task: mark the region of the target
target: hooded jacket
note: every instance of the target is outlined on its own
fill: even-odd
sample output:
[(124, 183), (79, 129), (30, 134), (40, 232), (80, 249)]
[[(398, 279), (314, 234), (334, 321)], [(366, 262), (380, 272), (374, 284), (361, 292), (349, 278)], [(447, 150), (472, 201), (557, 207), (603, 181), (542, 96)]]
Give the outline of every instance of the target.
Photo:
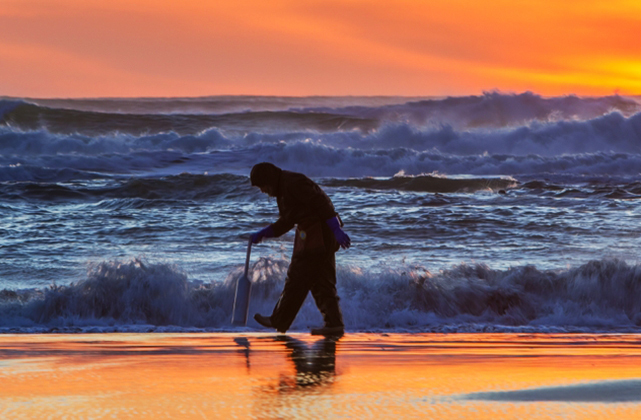
[(294, 246), (293, 257), (314, 255), (337, 251), (339, 246), (325, 221), (337, 215), (331, 200), (319, 186), (305, 175), (280, 169), (274, 165), (267, 163), (257, 164), (252, 170), (251, 179), (253, 185), (262, 186), (269, 185), (277, 201), (279, 212), (279, 219), (271, 225), (275, 236), (280, 236), (297, 226)]

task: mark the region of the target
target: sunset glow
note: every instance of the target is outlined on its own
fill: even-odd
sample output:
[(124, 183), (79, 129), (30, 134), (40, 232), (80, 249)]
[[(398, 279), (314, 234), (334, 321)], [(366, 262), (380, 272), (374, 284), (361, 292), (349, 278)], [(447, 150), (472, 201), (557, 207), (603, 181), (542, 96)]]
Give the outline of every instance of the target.
[[(0, 413), (5, 418), (41, 418), (69, 415), (83, 417), (154, 418), (164, 417), (197, 418), (226, 417), (248, 418), (333, 417), (370, 418), (414, 418), (418, 417), (487, 419), (504, 418), (557, 418), (560, 412), (566, 417), (631, 419), (639, 416), (639, 404), (608, 402), (608, 395), (587, 397), (582, 401), (545, 400), (549, 387), (601, 386), (607, 395), (607, 385), (633, 383), (639, 376), (639, 351), (636, 336), (600, 336), (600, 343), (589, 336), (561, 337), (538, 335), (484, 334), (482, 338), (473, 334), (388, 335), (355, 334), (336, 342), (336, 354), (321, 354), (313, 351), (316, 340), (289, 337), (289, 341), (259, 334), (239, 338), (229, 334), (121, 334), (115, 335), (94, 334), (90, 335), (28, 335), (0, 337), (0, 359), (4, 365), (0, 377), (13, 386), (4, 388), (0, 401)], [(510, 395), (532, 389), (544, 397), (539, 401), (510, 401)], [(473, 397), (484, 390), (507, 399), (493, 401)], [(317, 364), (328, 357), (333, 360), (323, 368)], [(298, 352), (291, 352), (291, 343), (304, 349)], [(247, 350), (237, 344), (247, 339)]]
[(586, 95), (641, 94), (641, 51), (636, 36), (641, 23), (641, 4), (631, 1), (512, 2), (500, 0), (481, 2), (466, 0), (403, 1), (393, 2), (349, 0), (300, 1), (296, 0), (220, 2), (189, 0), (182, 2), (140, 0), (103, 2), (92, 0), (1, 0), (0, 5), (0, 95), (47, 97), (109, 96), (192, 96), (229, 94), (300, 95), (453, 95), (476, 94), (485, 90), (518, 91), (530, 90), (544, 95), (577, 94)]

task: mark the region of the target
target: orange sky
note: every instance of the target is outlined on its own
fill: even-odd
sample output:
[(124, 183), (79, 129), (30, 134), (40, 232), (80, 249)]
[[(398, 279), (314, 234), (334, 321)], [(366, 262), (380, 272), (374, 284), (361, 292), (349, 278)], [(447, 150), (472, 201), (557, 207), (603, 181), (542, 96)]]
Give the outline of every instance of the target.
[(641, 3), (637, 0), (565, 0), (556, 2), (543, 0), (267, 0), (0, 0), (0, 96), (61, 97), (132, 96), (197, 96), (227, 94), (290, 95), (466, 95), (496, 89), (506, 92), (533, 91), (544, 95), (577, 94), (584, 95), (641, 94)]

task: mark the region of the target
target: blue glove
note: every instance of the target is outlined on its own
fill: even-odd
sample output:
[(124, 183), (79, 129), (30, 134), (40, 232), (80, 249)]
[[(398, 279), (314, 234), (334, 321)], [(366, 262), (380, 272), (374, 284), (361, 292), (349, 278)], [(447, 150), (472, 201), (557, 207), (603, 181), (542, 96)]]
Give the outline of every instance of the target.
[(351, 241), (348, 235), (341, 229), (340, 224), (338, 217), (332, 217), (334, 218), (327, 219), (326, 223), (332, 231), (338, 244), (344, 249), (348, 249), (351, 245)]
[(255, 233), (251, 234), (251, 239), (253, 244), (257, 244), (261, 242), (263, 238), (269, 238), (274, 237), (274, 233), (272, 228), (271, 225), (270, 225)]

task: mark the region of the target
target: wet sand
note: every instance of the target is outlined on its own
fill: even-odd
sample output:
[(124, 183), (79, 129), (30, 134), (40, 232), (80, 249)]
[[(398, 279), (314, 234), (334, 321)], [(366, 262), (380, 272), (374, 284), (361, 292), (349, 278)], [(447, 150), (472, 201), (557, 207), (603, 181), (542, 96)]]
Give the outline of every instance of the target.
[(641, 335), (407, 334), (348, 334), (338, 341), (297, 334), (283, 336), (256, 333), (158, 334), (88, 334), (0, 335), (0, 418), (309, 418), (467, 418), (471, 419), (522, 418), (641, 418)]

